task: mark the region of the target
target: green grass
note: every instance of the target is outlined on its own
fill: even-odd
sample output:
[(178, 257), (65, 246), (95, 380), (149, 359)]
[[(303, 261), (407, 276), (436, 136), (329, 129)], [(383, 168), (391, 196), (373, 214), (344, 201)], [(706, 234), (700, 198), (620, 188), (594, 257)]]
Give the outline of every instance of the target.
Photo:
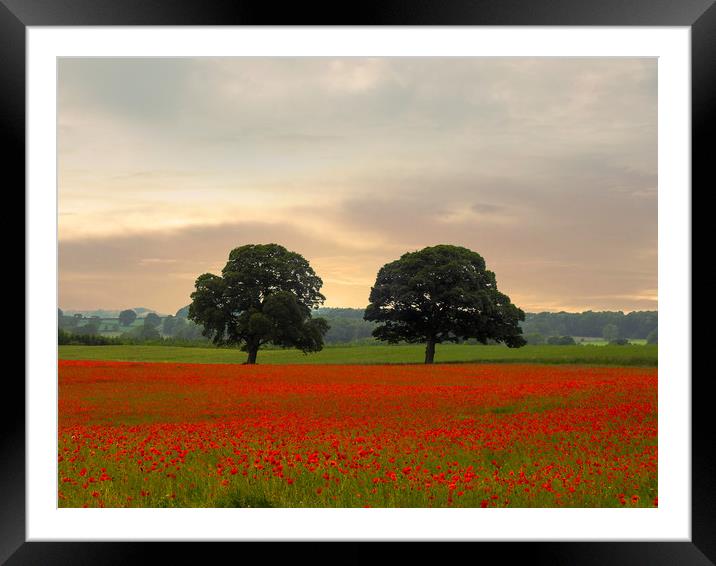
[[(530, 363), (641, 366), (657, 366), (658, 349), (657, 345), (603, 346), (526, 346), (518, 349), (496, 346), (442, 344), (437, 346), (435, 359), (436, 363), (480, 362), (489, 363)], [(246, 359), (246, 354), (237, 349), (201, 348), (162, 346), (119, 345), (115, 346), (59, 346), (59, 358), (69, 360), (96, 360), (187, 363), (243, 363)], [(273, 349), (260, 351), (257, 362), (261, 364), (367, 364), (422, 363), (424, 358), (424, 345), (379, 345), (377, 346), (325, 347), (321, 352), (306, 355), (296, 350)]]

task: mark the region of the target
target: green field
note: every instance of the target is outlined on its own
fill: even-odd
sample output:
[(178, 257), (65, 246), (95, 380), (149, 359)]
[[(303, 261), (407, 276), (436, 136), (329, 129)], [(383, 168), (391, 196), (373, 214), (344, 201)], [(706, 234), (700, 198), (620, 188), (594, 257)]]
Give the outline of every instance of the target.
[[(658, 350), (657, 345), (603, 346), (528, 346), (516, 349), (495, 346), (442, 344), (437, 347), (435, 359), (436, 363), (449, 363), (466, 362), (576, 364), (634, 366), (657, 366)], [(97, 360), (188, 363), (243, 363), (247, 355), (238, 349), (127, 345), (107, 346), (73, 346), (59, 346), (59, 358), (71, 360)], [(327, 347), (318, 353), (306, 355), (295, 349), (270, 349), (259, 351), (258, 364), (365, 364), (422, 363), (424, 358), (424, 345), (380, 345), (376, 346)]]

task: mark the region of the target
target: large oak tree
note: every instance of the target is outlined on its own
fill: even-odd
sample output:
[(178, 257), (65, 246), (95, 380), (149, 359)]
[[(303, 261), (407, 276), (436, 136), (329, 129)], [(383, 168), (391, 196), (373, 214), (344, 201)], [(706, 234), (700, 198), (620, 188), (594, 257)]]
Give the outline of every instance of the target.
[(376, 338), (392, 343), (402, 342), (426, 343), (425, 363), (433, 363), (436, 344), (448, 341), (455, 342), (473, 338), (484, 344), (489, 340), (505, 343), (508, 347), (519, 347), (525, 344), (519, 322), (524, 320), (524, 312), (513, 304), (508, 296), (498, 291), (494, 272), (486, 269), (485, 261), (479, 254), (466, 248), (452, 245), (438, 245), (405, 254), (398, 259), (383, 266), (379, 271), (369, 298), (370, 303), (365, 311), (364, 319), (381, 323), (372, 333)]
[(197, 278), (188, 315), (189, 319), (203, 326), (205, 335), (218, 345), (238, 345), (248, 353), (247, 364), (255, 364), (259, 347), (269, 343), (280, 346), (300, 348), (304, 353), (319, 351), (323, 346), (323, 337), (329, 326), (323, 318), (312, 318), (310, 311), (324, 302), (325, 298), (320, 292), (322, 281), (302, 256), (277, 244), (251, 244), (232, 249), (221, 276), (205, 273)]

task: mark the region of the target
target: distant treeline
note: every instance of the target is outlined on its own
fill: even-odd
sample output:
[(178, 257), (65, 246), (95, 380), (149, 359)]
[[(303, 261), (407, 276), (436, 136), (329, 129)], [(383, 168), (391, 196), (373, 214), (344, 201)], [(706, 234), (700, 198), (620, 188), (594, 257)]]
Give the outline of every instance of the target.
[(354, 342), (377, 342), (372, 336), (372, 331), (376, 327), (376, 323), (363, 320), (364, 310), (360, 309), (346, 308), (320, 308), (315, 311), (315, 317), (321, 317), (327, 320), (330, 327), (324, 338), (325, 344), (344, 344)]
[(59, 327), (58, 332), (58, 345), (121, 345), (123, 342), (117, 338), (108, 337), (96, 334), (75, 334)]
[[(144, 317), (136, 317), (121, 318), (119, 311), (96, 310), (89, 316), (78, 313), (68, 316), (60, 310), (58, 314), (59, 338), (60, 344), (78, 344), (93, 345), (116, 344), (152, 344), (210, 346), (208, 339), (202, 335), (202, 327), (187, 319), (188, 313), (188, 305), (179, 309), (176, 314), (160, 317), (143, 308)], [(363, 344), (377, 342), (371, 335), (376, 323), (363, 320), (364, 310), (349, 308), (320, 308), (314, 311), (314, 316), (325, 318), (331, 327), (323, 339), (326, 344)], [(102, 318), (94, 313), (111, 314)]]
[(118, 337), (106, 336), (99, 334), (76, 334), (62, 329), (58, 329), (58, 345), (65, 345), (147, 345), (198, 347), (215, 347), (213, 344), (204, 338), (197, 340), (180, 339), (169, 337), (165, 337), (139, 338), (124, 334)]
[(604, 337), (608, 339), (647, 339), (652, 331), (656, 331), (658, 324), (658, 311), (635, 311), (625, 314), (620, 311), (605, 311), (599, 312), (587, 311), (580, 313), (556, 312), (526, 313), (525, 320), (522, 324), (523, 334), (540, 334), (546, 337), (553, 336)]
[[(208, 339), (202, 335), (202, 327), (187, 319), (188, 305), (178, 310), (175, 315), (160, 316), (143, 308), (142, 317), (130, 309), (121, 312), (113, 311), (93, 311), (112, 313), (114, 317), (86, 316), (77, 312), (71, 317), (58, 310), (58, 340), (60, 344), (81, 344), (92, 345), (115, 344), (153, 344), (199, 346), (210, 346)], [(658, 312), (654, 311), (636, 311), (628, 314), (618, 311), (587, 312), (580, 313), (557, 312), (527, 313), (525, 322), (520, 323), (528, 343), (564, 345), (576, 343), (571, 337), (603, 338), (611, 343), (631, 339), (646, 339), (654, 344), (657, 340)], [(314, 311), (314, 316), (325, 318), (331, 327), (323, 338), (326, 345), (379, 343), (371, 336), (376, 324), (363, 320), (364, 310), (352, 308), (320, 308)]]
[[(524, 335), (529, 335), (539, 343), (565, 345), (576, 343), (570, 337), (584, 337), (601, 338), (613, 342), (626, 339), (650, 339), (656, 342), (656, 332), (658, 325), (658, 311), (636, 311), (626, 314), (620, 311), (605, 311), (599, 312), (587, 311), (580, 313), (556, 312), (526, 313), (525, 320), (521, 325)], [(331, 326), (325, 338), (326, 343), (347, 343), (357, 341), (373, 341), (372, 332), (376, 325), (363, 319), (364, 310), (349, 308), (320, 308), (315, 311), (315, 315), (325, 318)]]
[(202, 335), (202, 327), (188, 320), (181, 310), (176, 315), (160, 316), (152, 312), (146, 312), (146, 316), (140, 318), (135, 311), (128, 309), (117, 314), (118, 316), (105, 318), (95, 315), (87, 317), (79, 313), (68, 316), (58, 309), (58, 344), (108, 345), (113, 344), (144, 344), (185, 345), (196, 346), (209, 345), (208, 339)]

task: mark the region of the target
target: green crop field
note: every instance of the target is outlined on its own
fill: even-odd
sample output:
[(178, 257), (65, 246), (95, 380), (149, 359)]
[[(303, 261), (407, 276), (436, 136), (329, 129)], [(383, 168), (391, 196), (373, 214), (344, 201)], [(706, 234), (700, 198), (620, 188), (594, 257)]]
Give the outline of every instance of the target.
[[(448, 363), (467, 362), (573, 364), (639, 366), (657, 366), (658, 350), (657, 345), (602, 346), (526, 346), (518, 349), (496, 346), (442, 344), (437, 346), (435, 363)], [(112, 346), (59, 346), (59, 359), (194, 363), (243, 363), (247, 355), (238, 349), (127, 345)], [(372, 345), (371, 346), (327, 347), (320, 352), (308, 355), (292, 349), (270, 349), (259, 351), (258, 364), (361, 364), (422, 363), (424, 356), (424, 345)]]

